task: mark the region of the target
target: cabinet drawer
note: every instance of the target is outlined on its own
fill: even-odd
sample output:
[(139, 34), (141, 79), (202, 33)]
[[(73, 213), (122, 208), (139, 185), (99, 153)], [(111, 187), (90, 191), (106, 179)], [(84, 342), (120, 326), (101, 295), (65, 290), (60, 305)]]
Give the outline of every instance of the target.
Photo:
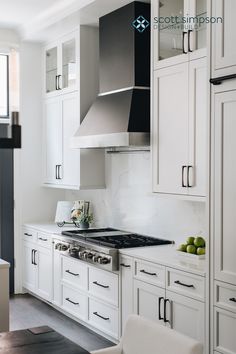
[(89, 293), (94, 296), (99, 298), (107, 302), (116, 306), (118, 306), (118, 275), (102, 270), (93, 268), (89, 268)]
[(88, 299), (86, 295), (82, 293), (64, 285), (63, 285), (62, 289), (63, 293), (63, 298), (62, 305), (65, 310), (69, 312), (73, 315), (85, 321), (87, 320), (88, 316)]
[(33, 242), (37, 240), (37, 231), (33, 229), (25, 227), (23, 229), (23, 238), (25, 241), (29, 241)]
[(184, 272), (171, 269), (167, 269), (167, 290), (170, 290), (183, 295), (198, 299), (204, 301), (205, 299), (205, 278), (195, 275), (189, 274)]
[(69, 283), (73, 286), (77, 287), (83, 290), (87, 290), (88, 288), (88, 269), (87, 265), (78, 260), (74, 260), (63, 256), (62, 259), (62, 280)]
[(215, 315), (214, 324), (214, 344), (215, 348), (213, 348), (223, 354), (231, 354), (236, 353), (236, 337), (235, 333), (236, 325), (236, 314), (216, 307), (215, 310), (214, 317)]
[(98, 301), (91, 299), (89, 299), (89, 323), (100, 330), (105, 332), (113, 337), (118, 339), (118, 310), (109, 306), (103, 304)]
[(44, 247), (51, 248), (51, 236), (48, 234), (43, 233), (39, 232), (37, 234), (37, 241), (40, 246)]
[(161, 287), (165, 287), (165, 267), (147, 262), (139, 261), (135, 261), (135, 276), (137, 279), (145, 281)]
[(236, 312), (236, 286), (233, 286), (231, 285), (218, 282), (215, 282), (215, 305), (226, 309), (227, 310), (233, 311)]

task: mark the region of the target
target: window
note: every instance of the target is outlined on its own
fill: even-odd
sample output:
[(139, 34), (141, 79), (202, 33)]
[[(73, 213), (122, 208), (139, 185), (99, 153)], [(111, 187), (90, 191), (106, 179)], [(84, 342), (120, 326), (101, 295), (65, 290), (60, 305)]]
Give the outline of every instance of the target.
[(2, 54), (0, 54), (0, 118), (8, 118), (9, 116), (9, 59), (8, 55)]

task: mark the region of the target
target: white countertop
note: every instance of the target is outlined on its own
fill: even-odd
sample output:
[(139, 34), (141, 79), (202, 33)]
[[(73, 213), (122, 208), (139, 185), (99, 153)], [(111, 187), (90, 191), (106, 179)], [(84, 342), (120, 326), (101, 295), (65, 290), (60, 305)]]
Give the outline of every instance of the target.
[[(189, 260), (182, 256), (176, 251), (177, 245), (164, 245), (162, 246), (156, 246), (144, 247), (140, 248), (124, 249), (120, 250), (120, 254), (128, 255), (129, 256), (151, 262), (163, 265), (202, 276), (205, 276), (206, 272), (206, 264), (205, 260), (195, 261)], [(54, 235), (61, 235), (62, 231), (70, 229), (73, 230), (73, 229), (80, 230), (72, 225), (66, 225), (63, 227), (59, 227), (54, 223), (32, 223), (24, 225), (27, 227), (32, 228), (42, 232), (48, 233)]]
[(177, 245), (164, 245), (162, 246), (155, 246), (120, 250), (120, 253), (129, 256), (151, 262), (160, 264), (165, 266), (203, 276), (205, 276), (206, 272), (206, 260), (195, 261), (189, 260), (185, 258), (182, 258), (180, 254), (176, 251)]
[(1, 259), (0, 260), (0, 269), (7, 268), (11, 267), (9, 266), (11, 265), (7, 262)]
[(52, 234), (60, 235), (62, 231), (68, 230), (68, 229), (72, 230), (74, 229), (79, 230), (79, 228), (77, 228), (73, 225), (68, 224), (62, 227), (57, 226), (57, 224), (53, 223), (28, 223), (23, 226), (30, 228), (35, 229), (39, 231), (47, 233)]

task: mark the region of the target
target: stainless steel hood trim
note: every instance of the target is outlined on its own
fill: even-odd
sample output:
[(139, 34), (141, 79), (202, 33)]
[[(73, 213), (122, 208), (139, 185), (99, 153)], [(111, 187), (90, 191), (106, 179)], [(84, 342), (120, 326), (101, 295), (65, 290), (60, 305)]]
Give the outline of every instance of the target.
[(100, 97), (112, 94), (128, 91), (133, 89), (146, 90), (150, 90), (150, 87), (142, 86), (131, 86), (133, 87), (122, 88), (124, 89), (119, 89), (111, 91), (98, 94), (99, 98)]
[(150, 146), (150, 133), (132, 133), (124, 132), (122, 133), (116, 133), (100, 135), (80, 136), (78, 137), (74, 136), (71, 140), (71, 148), (79, 148), (83, 149), (90, 148), (101, 148), (116, 147), (139, 146)]

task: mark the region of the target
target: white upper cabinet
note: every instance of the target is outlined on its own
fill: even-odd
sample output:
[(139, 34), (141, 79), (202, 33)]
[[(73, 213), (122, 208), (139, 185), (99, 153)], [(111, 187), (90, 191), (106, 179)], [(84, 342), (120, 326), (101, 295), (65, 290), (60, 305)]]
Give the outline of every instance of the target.
[(43, 94), (49, 97), (49, 96), (56, 95), (64, 93), (72, 92), (78, 89), (79, 75), (79, 31), (77, 31), (72, 34), (67, 35), (58, 41), (48, 45), (45, 49), (43, 53), (44, 57), (44, 90)]
[(215, 78), (236, 73), (236, 45), (235, 47), (236, 40), (235, 16), (236, 12), (236, 0), (212, 0), (212, 16), (219, 18), (223, 18), (223, 22), (219, 19), (218, 23), (212, 25), (212, 77)]
[[(153, 0), (152, 4), (153, 20), (153, 38), (154, 60), (154, 69), (162, 68), (195, 59), (206, 55), (206, 25), (201, 24), (197, 24), (199, 17), (205, 17), (207, 12), (206, 7), (206, 0)], [(191, 20), (193, 18), (196, 20)]]
[(152, 144), (153, 192), (175, 194), (204, 197), (206, 195), (207, 147), (207, 70), (206, 57), (155, 71), (154, 76), (153, 101), (154, 107), (152, 121)]
[(215, 94), (214, 103), (215, 110), (214, 115), (214, 177), (215, 181), (214, 186), (214, 231), (214, 243), (215, 247), (214, 251), (215, 257), (215, 279), (224, 281), (236, 285), (236, 259), (235, 255), (236, 243), (236, 239), (235, 235), (236, 225), (235, 211), (236, 207), (236, 190), (235, 186), (236, 174), (236, 154), (235, 156), (236, 142), (235, 138), (236, 130), (236, 90)]

